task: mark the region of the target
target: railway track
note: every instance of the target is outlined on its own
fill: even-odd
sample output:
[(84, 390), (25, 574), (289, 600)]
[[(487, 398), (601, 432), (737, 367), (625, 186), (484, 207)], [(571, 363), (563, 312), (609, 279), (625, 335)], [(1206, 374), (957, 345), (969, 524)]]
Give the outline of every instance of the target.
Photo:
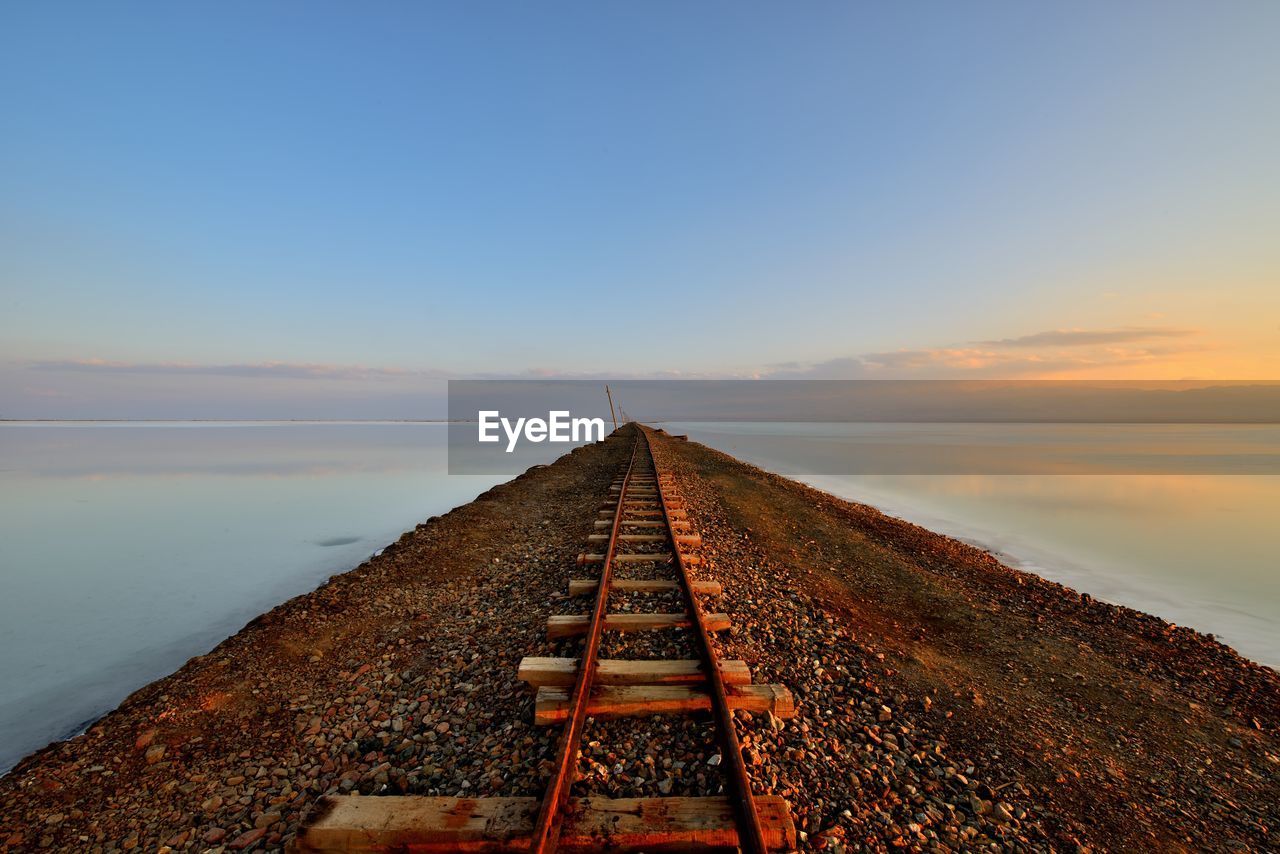
[[(576, 657), (526, 657), (519, 664), (519, 678), (535, 690), (534, 723), (562, 727), (551, 777), (542, 798), (388, 797), (323, 797), (300, 829), (291, 850), (300, 852), (591, 851), (739, 850), (753, 852), (794, 849), (796, 836), (788, 804), (780, 797), (754, 794), (734, 723), (734, 711), (769, 712), (784, 719), (795, 714), (792, 698), (785, 686), (753, 684), (747, 662), (719, 659), (711, 634), (731, 627), (731, 614), (706, 609), (703, 603), (721, 597), (720, 584), (696, 578), (690, 568), (701, 564), (700, 540), (671, 473), (661, 470), (654, 452), (654, 431), (635, 424), (629, 459), (598, 511), (588, 549), (577, 557), (582, 577), (569, 580), (567, 594), (591, 598), (590, 613), (549, 616), (547, 640), (583, 637)], [(572, 795), (584, 729), (590, 719), (709, 713), (714, 724), (725, 794), (699, 797), (610, 798)], [(696, 657), (679, 659), (610, 659), (599, 656), (605, 636), (615, 632), (665, 632), (688, 631)], [(610, 612), (613, 595), (681, 602), (680, 610)]]

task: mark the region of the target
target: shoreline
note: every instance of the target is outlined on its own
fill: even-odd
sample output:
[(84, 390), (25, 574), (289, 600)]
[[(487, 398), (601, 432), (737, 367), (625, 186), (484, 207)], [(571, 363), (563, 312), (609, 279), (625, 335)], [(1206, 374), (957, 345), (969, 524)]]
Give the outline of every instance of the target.
[[(1197, 626), (1198, 620), (1177, 618), (1170, 612), (1163, 612), (1166, 607), (1175, 606), (1181, 601), (1168, 590), (1129, 575), (1108, 575), (1100, 568), (1065, 557), (1050, 547), (1027, 543), (1001, 545), (996, 542), (1002, 536), (971, 524), (940, 516), (911, 504), (909, 500), (881, 494), (860, 499), (805, 479), (812, 476), (783, 476), (843, 500), (872, 507), (885, 515), (919, 526), (938, 536), (956, 540), (990, 554), (1003, 564), (1110, 604), (1134, 610), (1191, 630), (1223, 643), (1243, 658), (1280, 673), (1280, 660), (1273, 664), (1239, 648), (1229, 634)], [(1265, 616), (1237, 610), (1227, 603), (1201, 601), (1201, 610), (1215, 609), (1254, 621), (1267, 622)]]
[[(792, 791), (807, 839), (922, 846), (932, 839), (1036, 848), (1146, 844), (1177, 847), (1211, 837), (1264, 847), (1275, 844), (1280, 676), (1205, 636), (1005, 565), (981, 549), (768, 472), (691, 442), (669, 444), (685, 474), (696, 479), (689, 494), (714, 556), (706, 571), (724, 582), (731, 608), (755, 613), (725, 641), (726, 654), (761, 662), (761, 679), (797, 684), (805, 711), (798, 723), (768, 736), (780, 745), (756, 769), (773, 790)], [(0, 780), (0, 850), (59, 849), (273, 850), (286, 843), (311, 802), (324, 792), (537, 794), (540, 764), (554, 740), (529, 726), (531, 699), (514, 681), (513, 657), (545, 648), (537, 622), (562, 589), (590, 525), (587, 509), (605, 493), (619, 454), (608, 442), (580, 449), (424, 523), (357, 567), (261, 615), (206, 654), (139, 690), (77, 737), (36, 751)], [(647, 792), (651, 781), (591, 773), (588, 781), (614, 792)], [(936, 786), (938, 817), (905, 794)], [(902, 744), (934, 745), (920, 774)]]
[[(1030, 518), (1025, 528), (1012, 527), (1005, 507), (995, 507), (996, 519), (970, 498), (949, 503), (929, 500), (931, 495), (906, 489), (899, 490), (838, 474), (795, 472), (796, 460), (758, 451), (742, 459), (746, 462), (801, 484), (808, 485), (847, 501), (864, 504), (945, 537), (955, 539), (988, 552), (1010, 566), (1116, 605), (1141, 611), (1221, 640), (1243, 657), (1280, 671), (1280, 636), (1275, 635), (1276, 614), (1259, 613), (1249, 605), (1274, 599), (1215, 598), (1215, 589), (1155, 567), (1148, 557), (1123, 550), (1081, 552), (1044, 527), (1045, 520)], [(734, 433), (713, 433), (705, 438), (697, 434), (700, 424), (686, 422), (677, 426), (699, 440), (715, 439), (714, 448), (732, 456), (744, 450), (733, 446)], [(1088, 542), (1088, 528), (1075, 531), (1074, 542)]]

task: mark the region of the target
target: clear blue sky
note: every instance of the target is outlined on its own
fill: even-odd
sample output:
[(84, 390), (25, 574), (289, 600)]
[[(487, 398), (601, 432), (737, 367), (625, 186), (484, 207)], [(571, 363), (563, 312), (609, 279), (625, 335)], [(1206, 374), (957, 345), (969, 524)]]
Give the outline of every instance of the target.
[(446, 376), (542, 371), (735, 375), (1098, 375), (1275, 377), (1280, 366), (1280, 109), (1280, 3), (982, 3), (121, 3), (5, 3), (0, 27), (0, 415), (189, 414), (195, 388), (204, 406), (238, 414), (402, 415), (418, 384)]

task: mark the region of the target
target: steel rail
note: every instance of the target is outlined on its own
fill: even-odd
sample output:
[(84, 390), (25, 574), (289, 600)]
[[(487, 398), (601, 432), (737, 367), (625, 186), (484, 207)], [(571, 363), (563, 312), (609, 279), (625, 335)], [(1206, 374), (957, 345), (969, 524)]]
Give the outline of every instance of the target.
[(706, 677), (722, 749), (722, 763), (729, 781), (732, 801), (739, 831), (739, 848), (748, 854), (765, 854), (767, 846), (734, 722), (733, 713), (729, 706), (726, 688), (704, 619), (703, 612), (693, 587), (688, 568), (675, 537), (671, 517), (648, 430), (637, 424), (653, 462), (654, 478), (665, 522), (672, 541), (672, 550), (679, 570), (681, 586), (690, 606), (691, 621), (699, 649), (707, 669)]
[(596, 595), (595, 607), (578, 669), (569, 717), (561, 734), (553, 776), (541, 803), (529, 850), (540, 854), (554, 851), (558, 844), (563, 822), (564, 805), (575, 776), (578, 751), (597, 663), (598, 649), (604, 626), (609, 595), (613, 560), (623, 519), (627, 490), (634, 470), (640, 442), (637, 438), (634, 444), (617, 503)]

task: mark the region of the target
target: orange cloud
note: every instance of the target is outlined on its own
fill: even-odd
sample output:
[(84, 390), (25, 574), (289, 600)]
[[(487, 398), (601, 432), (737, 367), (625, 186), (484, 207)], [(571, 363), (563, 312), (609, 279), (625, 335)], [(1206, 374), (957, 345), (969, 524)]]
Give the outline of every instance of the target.
[(1030, 347), (1047, 346), (1070, 347), (1125, 343), (1154, 339), (1191, 337), (1199, 334), (1199, 330), (1155, 327), (1126, 327), (1114, 329), (1086, 330), (1079, 329), (1046, 331), (1023, 336), (977, 343), (993, 347)]
[(875, 378), (879, 379), (948, 378), (1010, 379), (1015, 378), (1126, 378), (1153, 378), (1152, 372), (1171, 379), (1189, 376), (1187, 358), (1213, 348), (1199, 339), (1199, 330), (1165, 327), (1124, 327), (1120, 328), (1051, 330), (1010, 338), (954, 345), (871, 352), (805, 365), (779, 364), (759, 373), (762, 378)]

